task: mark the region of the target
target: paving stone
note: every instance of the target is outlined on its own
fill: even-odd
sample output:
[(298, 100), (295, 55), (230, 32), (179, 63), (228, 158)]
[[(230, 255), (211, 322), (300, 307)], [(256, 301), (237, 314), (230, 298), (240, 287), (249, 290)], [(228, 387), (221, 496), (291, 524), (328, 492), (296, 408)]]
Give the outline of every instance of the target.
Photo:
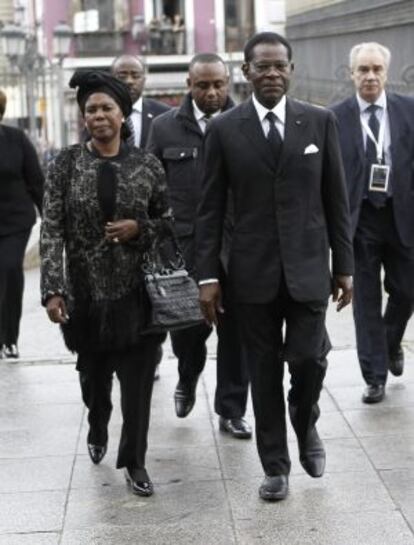
[(409, 434), (403, 434), (389, 436), (361, 437), (360, 441), (376, 470), (405, 469), (414, 468), (414, 430)]
[[(363, 403), (361, 398), (365, 387), (362, 383), (358, 388), (354, 386), (338, 387), (329, 388), (330, 393), (341, 410), (345, 411), (352, 409), (360, 410), (361, 409), (367, 409), (375, 412), (379, 406), (374, 404), (370, 406)], [(413, 389), (409, 384), (390, 378), (387, 384), (386, 391), (386, 395), (380, 406), (382, 408), (395, 407), (414, 407), (414, 402)]]
[(168, 523), (148, 525), (142, 525), (134, 527), (128, 526), (109, 526), (99, 525), (90, 530), (85, 529), (65, 531), (63, 540), (61, 545), (121, 545), (167, 545), (197, 545), (201, 544), (216, 545), (235, 545), (236, 543), (230, 521), (226, 522), (220, 519), (215, 519), (213, 523), (189, 523), (185, 520), (181, 520), (175, 523)]
[[(217, 453), (214, 447), (195, 447), (167, 448), (152, 448), (148, 451), (146, 467), (155, 485), (172, 483), (202, 481), (217, 481), (222, 477)], [(83, 488), (109, 486), (118, 486), (124, 482), (123, 472), (115, 469), (116, 461), (116, 451), (108, 452), (102, 463), (97, 466), (93, 465), (87, 454), (77, 456), (73, 475), (72, 488)]]
[(380, 436), (410, 434), (414, 429), (414, 407), (385, 407), (381, 405), (374, 408), (370, 407), (365, 409), (350, 411), (344, 411), (344, 416), (352, 429), (357, 437)]
[(27, 492), (51, 490), (67, 490), (69, 486), (73, 461), (73, 456), (63, 456), (61, 457), (35, 458), (0, 460), (0, 493), (23, 492)]
[(157, 486), (155, 494), (149, 498), (143, 498), (133, 495), (127, 485), (72, 490), (67, 510), (65, 530), (82, 529), (103, 525), (112, 526), (131, 526), (140, 527), (144, 525), (176, 523), (180, 521), (195, 525), (228, 520), (229, 515), (223, 483), (219, 481), (206, 481), (202, 482), (183, 482)]
[(321, 513), (325, 515), (329, 513), (355, 513), (374, 510), (380, 513), (386, 513), (394, 510), (394, 504), (390, 498), (380, 478), (374, 472), (347, 472), (345, 473), (327, 473), (320, 479), (313, 479), (306, 475), (293, 475), (290, 479), (290, 491), (287, 499), (277, 503), (263, 502), (258, 495), (258, 489), (262, 479), (251, 479), (226, 481), (227, 488), (234, 517), (236, 521), (247, 519), (255, 521), (259, 529), (262, 520), (273, 518), (279, 524), (288, 523), (298, 527), (302, 524), (306, 524)]
[(48, 532), (35, 532), (37, 533), (19, 534), (12, 534), (0, 535), (0, 545), (59, 545), (60, 534)]
[(63, 518), (66, 495), (66, 491), (49, 491), (45, 492), (34, 492), (14, 493), (6, 494), (0, 493), (0, 534), (10, 533), (53, 532), (57, 532), (61, 531), (63, 524)]
[[(357, 472), (374, 472), (368, 457), (357, 440), (353, 438), (347, 439), (339, 438), (341, 439), (329, 439), (324, 441), (327, 456), (326, 473)], [(219, 445), (220, 458), (224, 477), (239, 480), (252, 477), (263, 478), (263, 470), (257, 452), (255, 444), (243, 444), (236, 447), (235, 449), (233, 445)], [(289, 442), (289, 448), (292, 465), (291, 470), (291, 475), (303, 475), (305, 473), (299, 461), (299, 456), (296, 441), (294, 442)]]
[(300, 525), (293, 522), (288, 524), (281, 522), (274, 523), (275, 518), (270, 516), (258, 525), (252, 520), (237, 522), (236, 528), (239, 545), (393, 545), (414, 545), (413, 535), (400, 513), (396, 512), (385, 513), (372, 511), (360, 513), (356, 512), (344, 514), (331, 511), (321, 512), (317, 515), (304, 521)]

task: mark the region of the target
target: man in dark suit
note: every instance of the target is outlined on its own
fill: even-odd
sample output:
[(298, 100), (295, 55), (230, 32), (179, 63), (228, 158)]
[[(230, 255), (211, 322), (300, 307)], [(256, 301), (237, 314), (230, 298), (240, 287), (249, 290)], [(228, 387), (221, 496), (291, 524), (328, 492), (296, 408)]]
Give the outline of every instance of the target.
[(129, 89), (133, 104), (133, 111), (127, 122), (132, 132), (131, 139), (131, 143), (137, 147), (145, 148), (152, 121), (159, 115), (169, 110), (171, 108), (162, 102), (142, 96), (146, 79), (146, 72), (144, 63), (139, 57), (131, 55), (122, 55), (114, 60), (111, 67), (111, 71), (116, 77), (125, 82)]
[[(111, 71), (113, 75), (124, 82), (128, 87), (133, 104), (133, 109), (132, 113), (126, 120), (126, 122), (131, 134), (128, 138), (128, 144), (145, 149), (152, 122), (155, 118), (171, 109), (165, 103), (152, 99), (143, 97), (143, 93), (146, 79), (146, 71), (144, 62), (138, 56), (128, 55), (122, 55), (114, 59), (111, 67)], [(160, 345), (157, 355), (157, 362), (154, 380), (158, 380), (160, 376), (159, 371), (159, 367), (162, 357), (162, 345)]]
[[(379, 403), (384, 397), (388, 368), (396, 377), (403, 373), (404, 358), (401, 342), (408, 320), (412, 313), (414, 298), (414, 122), (414, 98), (384, 91), (391, 54), (388, 49), (377, 43), (362, 43), (352, 48), (350, 55), (351, 72), (357, 94), (331, 107), (338, 119), (340, 140), (346, 175), (352, 219), (352, 231), (354, 238), (355, 269), (354, 308), (358, 356), (363, 377), (367, 385), (362, 398), (365, 403)], [(381, 273), (384, 269), (384, 287), (389, 296), (384, 315), (382, 311), (382, 290)]]
[[(334, 116), (330, 111), (285, 97), (293, 69), (291, 46), (284, 37), (266, 31), (253, 36), (245, 46), (243, 72), (253, 88), (253, 97), (211, 122), (206, 135), (206, 170), (197, 226), (197, 266), (200, 282), (200, 303), (207, 321), (215, 324), (226, 307), (222, 300), (219, 279), (219, 257), (228, 188), (232, 192), (234, 208), (234, 228), (229, 260), (228, 285), (237, 304), (238, 316), (249, 365), (258, 451), (266, 475), (258, 493), (263, 500), (281, 500), (287, 496), (290, 462), (287, 443), (283, 383), (284, 361), (288, 361), (291, 375), (291, 388), (288, 396), (290, 417), (297, 436), (301, 464), (311, 477), (321, 477), (325, 466), (325, 451), (315, 426), (319, 413), (318, 401), (327, 364), (326, 358), (330, 345), (325, 326), (325, 313), (330, 293), (338, 301), (338, 311), (351, 301), (353, 262), (349, 210)], [(332, 278), (330, 272), (330, 248), (332, 252)]]
[[(207, 53), (196, 55), (190, 63), (187, 82), (189, 90), (180, 107), (169, 111), (156, 119), (152, 126), (147, 148), (161, 160), (166, 171), (169, 195), (175, 219), (175, 230), (184, 254), (186, 265), (191, 274), (195, 274), (195, 230), (196, 212), (200, 197), (201, 185), (204, 169), (204, 132), (208, 123), (222, 112), (230, 109), (234, 105), (228, 94), (228, 71), (223, 61), (218, 55)], [(231, 303), (228, 299), (228, 315), (221, 320), (218, 329), (217, 364), (217, 385), (215, 399), (215, 410), (220, 415), (219, 424), (221, 430), (236, 438), (251, 438), (251, 430), (244, 418), (248, 389), (247, 366), (242, 356), (241, 343), (238, 337), (234, 316), (231, 311)], [(198, 379), (205, 365), (207, 356), (206, 341), (212, 330), (206, 323), (198, 326), (171, 333), (173, 350), (178, 359), (179, 380), (175, 393), (175, 405), (177, 417), (186, 417), (194, 406)], [(225, 255), (222, 255), (220, 275), (223, 282), (225, 278)]]

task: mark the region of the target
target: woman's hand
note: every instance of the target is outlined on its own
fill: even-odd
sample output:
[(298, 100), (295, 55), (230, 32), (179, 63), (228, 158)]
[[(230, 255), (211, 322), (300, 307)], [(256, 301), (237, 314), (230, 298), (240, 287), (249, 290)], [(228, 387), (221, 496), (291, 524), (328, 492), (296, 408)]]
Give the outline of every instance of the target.
[(63, 297), (59, 295), (51, 296), (47, 301), (46, 305), (46, 309), (49, 319), (53, 322), (62, 324), (66, 322), (69, 318), (67, 314), (66, 305), (65, 301)]
[(139, 233), (139, 227), (137, 221), (128, 219), (111, 222), (107, 222), (105, 226), (105, 236), (106, 240), (110, 241), (116, 244), (126, 242), (132, 239), (137, 237)]

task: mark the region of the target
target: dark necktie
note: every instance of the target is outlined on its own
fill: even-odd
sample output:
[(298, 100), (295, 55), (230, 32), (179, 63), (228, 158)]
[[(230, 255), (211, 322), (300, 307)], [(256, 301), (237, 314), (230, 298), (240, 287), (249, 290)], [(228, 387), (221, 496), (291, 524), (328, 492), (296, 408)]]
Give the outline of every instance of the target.
[[(377, 151), (376, 145), (367, 134), (366, 151), (367, 185), (369, 183), (371, 168), (371, 164), (378, 164)], [(378, 142), (380, 124), (376, 115), (376, 112), (379, 108), (379, 106), (372, 104), (365, 110), (371, 114), (368, 121), (368, 125), (371, 130), (376, 141)], [(368, 186), (367, 193), (368, 199), (373, 206), (377, 208), (381, 208), (385, 205), (387, 197), (387, 193), (370, 191)]]
[(212, 118), (212, 114), (205, 114), (202, 119), (204, 122), (204, 128), (203, 132), (205, 132), (207, 128), (209, 122)]
[(277, 167), (282, 148), (282, 140), (279, 132), (276, 127), (275, 123), (277, 119), (276, 115), (272, 112), (268, 112), (265, 117), (269, 122), (269, 130), (267, 135), (267, 139), (269, 146), (271, 150), (272, 156)]
[(135, 134), (134, 125), (131, 117), (130, 116), (126, 118), (125, 122), (127, 127), (128, 127), (130, 134), (127, 138), (127, 142), (132, 148), (135, 144)]

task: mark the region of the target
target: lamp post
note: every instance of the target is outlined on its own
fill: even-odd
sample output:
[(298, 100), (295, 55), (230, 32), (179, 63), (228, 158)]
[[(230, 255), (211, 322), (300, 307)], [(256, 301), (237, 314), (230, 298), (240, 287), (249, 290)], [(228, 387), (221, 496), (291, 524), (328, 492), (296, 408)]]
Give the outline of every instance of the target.
[(1, 31), (3, 50), (9, 61), (12, 66), (17, 66), (21, 74), (25, 76), (26, 84), (26, 89), (27, 111), (29, 123), (29, 133), (33, 142), (37, 141), (36, 122), (35, 95), (36, 70), (42, 63), (42, 58), (38, 52), (36, 35), (25, 32), (23, 28), (14, 24), (6, 24)]
[(60, 135), (61, 145), (63, 147), (67, 145), (67, 133), (66, 128), (64, 106), (65, 106), (63, 86), (63, 62), (66, 57), (69, 56), (71, 47), (71, 41), (73, 36), (73, 32), (70, 26), (64, 22), (60, 22), (53, 30), (53, 52), (58, 61), (57, 66), (58, 70), (57, 72), (58, 94)]

